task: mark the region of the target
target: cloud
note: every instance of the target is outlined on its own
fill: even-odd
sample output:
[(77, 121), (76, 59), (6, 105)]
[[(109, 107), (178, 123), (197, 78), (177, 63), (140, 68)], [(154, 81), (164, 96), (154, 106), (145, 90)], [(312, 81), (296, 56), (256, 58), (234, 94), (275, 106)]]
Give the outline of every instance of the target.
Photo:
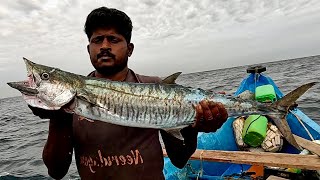
[(298, 57), (319, 54), (318, 50), (320, 39), (320, 25), (317, 21), (320, 17), (320, 2), (316, 0), (211, 0), (190, 1), (156, 0), (96, 0), (92, 1), (80, 0), (4, 0), (0, 5), (0, 36), (1, 40), (0, 47), (0, 84), (6, 83), (7, 73), (14, 72), (10, 78), (18, 80), (25, 75), (21, 58), (26, 57), (36, 62), (53, 66), (81, 74), (85, 74), (92, 70), (86, 50), (87, 40), (83, 28), (87, 14), (95, 8), (102, 6), (117, 8), (127, 13), (132, 19), (134, 28), (132, 40), (135, 44), (135, 51), (129, 62), (131, 67), (141, 73), (157, 75), (165, 75), (178, 70), (184, 73), (214, 69), (273, 60)]

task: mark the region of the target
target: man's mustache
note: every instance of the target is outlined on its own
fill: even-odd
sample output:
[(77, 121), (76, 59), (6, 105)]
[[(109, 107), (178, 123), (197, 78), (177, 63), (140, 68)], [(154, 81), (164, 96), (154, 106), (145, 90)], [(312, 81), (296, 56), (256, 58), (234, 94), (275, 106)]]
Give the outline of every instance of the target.
[(102, 50), (98, 55), (97, 53), (97, 59), (98, 59), (104, 56), (107, 56), (112, 58), (115, 59), (115, 55), (110, 52), (111, 51), (106, 50)]

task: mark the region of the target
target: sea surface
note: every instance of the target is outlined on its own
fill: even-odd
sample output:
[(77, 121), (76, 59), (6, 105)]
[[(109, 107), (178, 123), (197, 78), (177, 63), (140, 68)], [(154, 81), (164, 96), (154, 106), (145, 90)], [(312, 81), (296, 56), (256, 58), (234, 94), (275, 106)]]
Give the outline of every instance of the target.
[[(42, 152), (48, 133), (48, 120), (43, 120), (38, 118), (33, 115), (21, 97), (0, 99), (0, 179), (50, 179), (47, 173), (47, 170), (42, 160)], [(314, 81), (320, 81), (320, 56), (309, 57), (259, 64), (267, 67), (267, 71), (264, 73), (271, 77), (282, 91), (283, 93), (287, 93), (302, 84)], [(182, 74), (176, 82), (182, 85), (207, 89), (211, 89), (216, 92), (221, 91), (231, 94), (235, 92), (243, 78), (247, 76), (246, 70), (247, 66), (236, 67), (188, 74)], [(320, 115), (319, 111), (320, 97), (320, 85), (316, 85), (300, 98), (298, 102), (300, 109), (312, 119), (320, 125)], [(68, 173), (64, 179), (75, 179), (79, 178), (76, 167), (74, 158)]]

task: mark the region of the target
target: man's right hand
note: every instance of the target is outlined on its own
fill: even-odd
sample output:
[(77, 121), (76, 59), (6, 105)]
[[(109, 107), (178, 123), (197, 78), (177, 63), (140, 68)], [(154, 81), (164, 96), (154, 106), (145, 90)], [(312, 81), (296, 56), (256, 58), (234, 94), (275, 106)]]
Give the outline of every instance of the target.
[(72, 118), (72, 114), (70, 114), (62, 110), (63, 109), (57, 110), (47, 110), (35, 107), (33, 107), (29, 105), (28, 106), (31, 110), (33, 114), (41, 118), (42, 119), (61, 119)]

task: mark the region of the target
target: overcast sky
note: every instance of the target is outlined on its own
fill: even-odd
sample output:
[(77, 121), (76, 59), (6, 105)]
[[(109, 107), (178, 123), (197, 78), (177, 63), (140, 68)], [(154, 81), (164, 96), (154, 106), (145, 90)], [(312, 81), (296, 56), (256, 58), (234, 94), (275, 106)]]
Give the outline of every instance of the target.
[(26, 79), (26, 70), (21, 57), (25, 57), (35, 62), (56, 67), (65, 70), (84, 75), (93, 70), (86, 50), (87, 40), (83, 28), (86, 17), (91, 10), (101, 6), (117, 8), (127, 13), (133, 21), (133, 33), (132, 42), (136, 45), (133, 55), (129, 60), (129, 67), (142, 74), (164, 76), (179, 71), (186, 73), (274, 61), (320, 54), (320, 0), (196, 0), (192, 1), (174, 0), (40, 0), (1, 0), (0, 12), (0, 98), (5, 97), (19, 95), (18, 91), (8, 87), (6, 82)]

